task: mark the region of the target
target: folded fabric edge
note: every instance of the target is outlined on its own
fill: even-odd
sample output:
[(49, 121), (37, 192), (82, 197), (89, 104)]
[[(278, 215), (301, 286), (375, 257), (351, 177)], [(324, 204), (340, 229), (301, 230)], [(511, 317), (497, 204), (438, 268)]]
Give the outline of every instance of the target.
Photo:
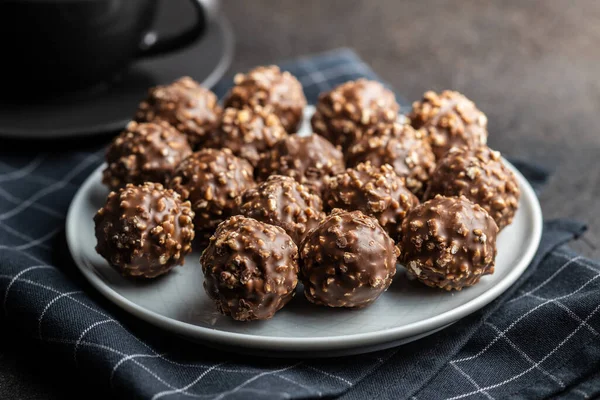
[(550, 229), (557, 232), (563, 231), (567, 232), (574, 236), (569, 240), (576, 240), (580, 238), (588, 229), (588, 225), (582, 222), (576, 220), (572, 220), (563, 218), (554, 219), (548, 220), (544, 222), (544, 229)]

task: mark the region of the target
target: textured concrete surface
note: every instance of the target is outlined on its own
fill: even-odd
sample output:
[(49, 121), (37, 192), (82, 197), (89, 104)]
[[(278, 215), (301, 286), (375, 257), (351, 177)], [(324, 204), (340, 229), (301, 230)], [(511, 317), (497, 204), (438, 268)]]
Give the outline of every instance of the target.
[[(252, 1), (228, 1), (223, 8), (232, 22), (237, 36), (236, 56), (230, 72), (240, 71), (256, 65), (341, 46), (352, 47), (386, 80), (408, 99), (417, 99), (426, 90), (456, 89), (471, 97), (489, 117), (490, 145), (509, 157), (518, 157), (540, 163), (555, 171), (541, 198), (545, 218), (565, 217), (588, 222), (590, 228), (583, 241), (573, 243), (574, 247), (595, 258), (600, 257), (600, 247), (596, 247), (600, 234), (600, 134), (597, 123), (600, 106), (600, 24), (600, 2), (589, 0), (574, 2), (556, 0), (452, 1), (344, 0), (330, 1), (308, 0)], [(20, 354), (5, 345), (0, 360), (0, 398), (45, 399), (64, 399), (71, 393), (82, 393), (81, 388), (75, 391), (64, 389), (77, 379), (70, 370), (58, 378), (40, 379), (38, 369), (26, 367)], [(179, 7), (180, 0), (171, 7)]]

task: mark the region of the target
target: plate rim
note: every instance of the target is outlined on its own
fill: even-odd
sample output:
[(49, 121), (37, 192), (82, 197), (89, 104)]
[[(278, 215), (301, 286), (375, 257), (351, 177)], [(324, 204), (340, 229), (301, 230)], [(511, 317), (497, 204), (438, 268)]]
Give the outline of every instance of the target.
[(90, 187), (97, 183), (92, 178), (105, 167), (104, 163), (98, 167), (88, 176), (75, 195), (69, 207), (66, 220), (66, 236), (68, 248), (78, 269), (92, 286), (111, 302), (136, 317), (165, 330), (183, 336), (192, 340), (264, 350), (325, 351), (350, 349), (395, 341), (428, 332), (461, 319), (484, 307), (502, 294), (525, 272), (538, 249), (542, 237), (543, 219), (541, 207), (534, 190), (522, 174), (507, 159), (501, 158), (506, 166), (514, 172), (518, 179), (522, 198), (532, 211), (532, 239), (526, 249), (521, 255), (512, 270), (492, 288), (475, 298), (458, 307), (430, 318), (405, 325), (372, 332), (339, 336), (329, 336), (305, 338), (260, 336), (244, 333), (230, 332), (179, 321), (143, 307), (124, 297), (103, 281), (86, 259), (78, 252), (77, 227), (74, 211)]

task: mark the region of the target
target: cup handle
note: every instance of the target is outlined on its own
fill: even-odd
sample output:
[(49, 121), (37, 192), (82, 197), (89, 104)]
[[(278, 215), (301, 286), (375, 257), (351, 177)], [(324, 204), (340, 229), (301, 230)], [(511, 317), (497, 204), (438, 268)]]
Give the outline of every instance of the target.
[(196, 20), (194, 26), (183, 32), (167, 37), (159, 38), (156, 32), (152, 31), (148, 33), (144, 36), (143, 45), (136, 54), (136, 58), (146, 58), (168, 53), (181, 49), (188, 46), (197, 40), (204, 32), (207, 25), (216, 19), (218, 12), (217, 0), (191, 0), (196, 11)]

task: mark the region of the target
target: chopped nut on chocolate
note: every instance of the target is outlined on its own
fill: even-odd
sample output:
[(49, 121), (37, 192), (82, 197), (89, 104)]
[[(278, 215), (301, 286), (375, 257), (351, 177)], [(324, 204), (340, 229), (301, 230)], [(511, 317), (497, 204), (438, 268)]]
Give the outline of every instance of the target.
[(394, 169), (398, 176), (405, 178), (406, 187), (418, 197), (422, 198), (428, 181), (435, 166), (435, 156), (422, 131), (413, 129), (410, 125), (395, 123), (381, 123), (367, 131), (363, 137), (352, 145), (346, 153), (347, 166), (352, 167), (362, 162), (369, 162), (375, 166), (390, 164)]
[(446, 197), (438, 195), (414, 208), (409, 212), (402, 225), (402, 237), (399, 245), (401, 254), (399, 259), (407, 269), (409, 276), (413, 276), (426, 285), (451, 290), (458, 290), (478, 283), (481, 277), (494, 272), (498, 227), (486, 210), (464, 197)]
[(344, 168), (343, 154), (328, 141), (316, 134), (308, 136), (291, 135), (278, 142), (269, 152), (262, 155), (255, 172), (258, 180), (265, 180), (272, 174), (291, 176), (299, 182), (309, 187), (316, 193), (321, 193), (323, 188), (325, 178), (343, 172)]
[(233, 108), (226, 108), (223, 113), (221, 121), (219, 126), (205, 143), (205, 147), (220, 148), (227, 148), (231, 150), (234, 155), (248, 160), (253, 167), (257, 165), (262, 153), (266, 152), (273, 148), (278, 141), (286, 137), (287, 134), (276, 115), (269, 111), (268, 109), (257, 106), (256, 107), (239, 109)]
[(184, 135), (165, 122), (151, 123), (139, 123), (131, 121), (127, 126), (125, 130), (112, 141), (107, 150), (105, 156), (107, 166), (104, 170), (102, 181), (112, 190), (117, 190), (129, 183), (140, 184), (147, 182), (154, 182), (166, 185), (180, 161), (190, 155), (192, 151)]
[(458, 92), (446, 90), (439, 95), (432, 91), (426, 92), (421, 100), (413, 103), (412, 110), (408, 117), (413, 127), (425, 130), (435, 154), (439, 160), (453, 146), (476, 146), (487, 142), (487, 116), (477, 108), (473, 102)]
[(286, 71), (282, 71), (276, 66), (262, 66), (254, 69), (245, 74), (237, 74), (234, 78), (235, 85), (227, 95), (224, 101), (225, 107), (241, 108), (261, 106), (270, 108), (281, 121), (282, 125), (288, 133), (295, 133), (302, 121), (303, 111), (307, 104), (301, 84), (293, 75)]
[(348, 212), (336, 209), (303, 239), (300, 247), (301, 273), (306, 298), (313, 303), (333, 307), (364, 307), (375, 301), (389, 287), (396, 272), (396, 262), (398, 250), (393, 241), (379, 224), (376, 219), (365, 215), (359, 211)]
[(154, 87), (149, 89), (147, 98), (141, 102), (135, 116), (135, 121), (142, 122), (167, 121), (181, 132), (187, 135), (188, 140), (193, 149), (201, 147), (207, 135), (213, 131), (217, 125), (221, 113), (221, 109), (217, 102), (217, 97), (213, 92), (205, 88), (189, 77), (183, 77), (168, 85)]
[(214, 302), (221, 313), (239, 321), (264, 320), (272, 318), (276, 312), (291, 300), (294, 295), (298, 280), (298, 248), (282, 228), (238, 215), (226, 220), (219, 225), (208, 246), (204, 251), (200, 259), (204, 276), (204, 287), (208, 295)]
[(462, 195), (483, 207), (495, 220), (500, 230), (511, 223), (518, 207), (520, 192), (519, 186), (515, 176), (503, 163), (500, 153), (484, 145), (472, 148), (458, 147), (453, 148), (441, 159), (432, 175), (425, 198), (432, 198), (439, 194), (445, 196), (458, 196)]
[(362, 78), (355, 81), (350, 81), (342, 84), (330, 91), (321, 94), (316, 107), (316, 111), (311, 120), (313, 130), (334, 144), (340, 145), (344, 151), (354, 142), (360, 139), (366, 130), (381, 122), (395, 122), (398, 118), (399, 106), (396, 101), (394, 94), (380, 83)]
[(396, 174), (391, 166), (387, 164), (375, 168), (368, 162), (359, 164), (354, 168), (349, 168), (344, 172), (335, 176), (328, 180), (328, 184), (324, 191), (323, 199), (325, 211), (337, 208), (348, 210), (359, 210), (368, 215), (375, 217), (392, 238), (397, 239), (402, 221), (409, 210), (419, 204), (417, 197), (407, 189), (402, 179)]
[(184, 264), (184, 258), (191, 250), (191, 244), (194, 237), (193, 213), (189, 201), (182, 201), (178, 193), (164, 188), (161, 184), (149, 182), (139, 186), (128, 184), (117, 192), (111, 192), (108, 196), (105, 205), (94, 215), (95, 235), (97, 240), (96, 251), (125, 276), (147, 278), (153, 278), (168, 272), (175, 266)]
[(181, 194), (182, 198), (191, 202), (195, 215), (194, 223), (198, 237), (203, 245), (213, 233), (218, 224), (230, 216), (237, 214), (239, 205), (236, 200), (237, 196), (247, 189), (255, 185), (253, 178), (253, 170), (248, 162), (233, 155), (229, 149), (204, 149), (194, 153), (179, 164), (169, 187)]
[(255, 188), (249, 189), (241, 195), (240, 204), (240, 214), (273, 225), (283, 228), (298, 245), (309, 230), (316, 226), (324, 216), (322, 209), (322, 200), (316, 195), (310, 192), (307, 188), (290, 177), (278, 175), (272, 175), (264, 182)]

